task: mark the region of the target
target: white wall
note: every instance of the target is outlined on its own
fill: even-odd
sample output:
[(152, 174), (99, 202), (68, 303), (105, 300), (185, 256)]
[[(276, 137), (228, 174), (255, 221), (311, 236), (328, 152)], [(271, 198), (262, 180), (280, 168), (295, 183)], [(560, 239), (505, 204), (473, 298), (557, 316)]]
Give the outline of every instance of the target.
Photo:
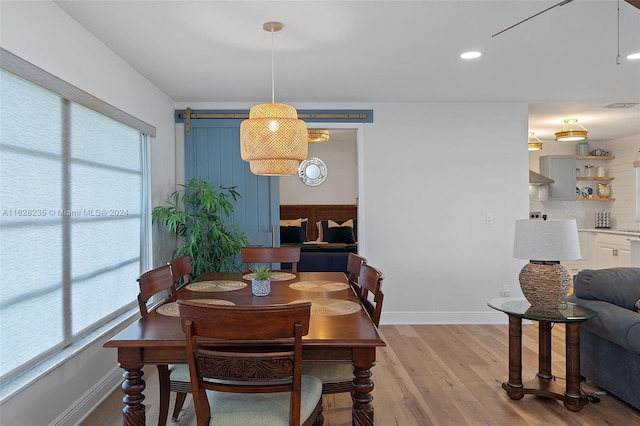
[(326, 181), (319, 186), (313, 187), (304, 185), (297, 175), (280, 177), (280, 204), (357, 204), (358, 180), (356, 137), (356, 130), (332, 129), (330, 141), (323, 143), (309, 143), (309, 153), (307, 158), (317, 157), (324, 161), (328, 169)]
[[(3, 0), (0, 4), (0, 41), (2, 48), (122, 110), (156, 127), (157, 135), (151, 142), (151, 188), (153, 205), (161, 203), (175, 189), (174, 136), (173, 103), (170, 99), (51, 2), (11, 2)], [(2, 425), (23, 425), (74, 424), (88, 410), (77, 406), (83, 403), (91, 408), (95, 401), (105, 394), (95, 387), (103, 386), (110, 391), (121, 380), (115, 350), (102, 348), (105, 339), (100, 339), (53, 370), (38, 379), (37, 383), (2, 401), (0, 408)], [(157, 247), (165, 247), (167, 243), (157, 242)], [(131, 277), (134, 286), (136, 277)], [(67, 407), (75, 408), (66, 412)]]
[[(601, 211), (611, 212), (612, 222), (612, 228), (630, 230), (640, 230), (640, 223), (634, 221), (633, 213), (634, 201), (638, 191), (634, 183), (634, 170), (632, 164), (640, 146), (640, 134), (608, 141), (587, 140), (591, 149), (602, 148), (614, 155), (616, 159), (596, 164), (606, 166), (609, 170), (609, 175), (616, 178), (610, 182), (611, 190), (611, 197), (615, 198), (615, 202), (575, 201), (539, 201), (540, 186), (530, 186), (530, 211), (539, 211), (555, 219), (565, 219), (576, 218), (579, 229), (593, 229), (595, 225), (595, 213)], [(530, 169), (539, 172), (539, 157), (543, 155), (576, 155), (576, 142), (544, 141), (542, 150), (530, 152)], [(585, 161), (579, 161), (577, 165), (584, 165)], [(587, 182), (579, 182), (582, 187)]]
[[(518, 273), (524, 263), (512, 257), (514, 221), (526, 217), (528, 205), (527, 195), (528, 179), (526, 144), (517, 143), (527, 131), (527, 106), (523, 104), (464, 103), (428, 104), (386, 104), (374, 104), (375, 122), (367, 127), (364, 146), (364, 195), (361, 210), (364, 214), (366, 243), (362, 253), (385, 273), (385, 303), (382, 322), (482, 322), (494, 319), (486, 305), (487, 300), (498, 296), (502, 284), (509, 284), (514, 295), (518, 293)], [(487, 215), (494, 221), (486, 225)]]

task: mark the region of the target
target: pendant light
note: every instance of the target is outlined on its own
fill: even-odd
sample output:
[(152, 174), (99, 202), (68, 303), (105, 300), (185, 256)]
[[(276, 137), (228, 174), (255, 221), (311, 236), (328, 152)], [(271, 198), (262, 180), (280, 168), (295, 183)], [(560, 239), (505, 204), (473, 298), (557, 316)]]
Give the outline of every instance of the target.
[[(573, 118), (571, 119), (565, 119), (564, 122), (565, 123), (560, 132), (555, 133), (555, 140), (560, 141), (579, 141), (587, 139), (588, 130), (579, 124), (577, 119)], [(574, 130), (573, 127), (575, 125), (579, 126), (582, 130)]]
[[(535, 136), (534, 132), (529, 132), (528, 143), (528, 150), (531, 151), (541, 150), (543, 145), (541, 140)], [(533, 138), (534, 140), (531, 139)]]
[(330, 138), (330, 131), (322, 129), (308, 129), (308, 143), (321, 143), (328, 142)]
[(271, 32), (272, 38), (272, 103), (255, 105), (250, 109), (249, 118), (241, 123), (240, 132), (240, 144), (241, 158), (250, 163), (251, 172), (257, 175), (293, 175), (297, 173), (300, 162), (306, 158), (308, 154), (307, 130), (306, 123), (298, 118), (296, 109), (289, 105), (275, 103), (274, 63), (273, 34), (282, 29), (283, 25), (278, 22), (267, 22), (263, 24), (263, 30)]

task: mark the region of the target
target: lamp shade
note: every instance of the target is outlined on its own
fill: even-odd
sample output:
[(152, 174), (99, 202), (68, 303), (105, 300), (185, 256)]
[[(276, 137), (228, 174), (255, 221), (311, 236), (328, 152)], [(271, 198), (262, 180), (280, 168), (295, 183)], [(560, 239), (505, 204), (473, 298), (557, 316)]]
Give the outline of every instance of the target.
[[(270, 175), (295, 174), (300, 161), (304, 160), (308, 154), (307, 131), (306, 123), (297, 118), (297, 111), (291, 105), (271, 103), (254, 105), (250, 110), (249, 118), (241, 123), (240, 132), (240, 151), (242, 159), (251, 163), (251, 169), (253, 173)], [(260, 173), (256, 173), (259, 169)]]
[(575, 219), (561, 220), (551, 220), (525, 219), (516, 221), (515, 230), (513, 255), (515, 258), (539, 261), (551, 261), (570, 260), (581, 259), (581, 254), (576, 221)]

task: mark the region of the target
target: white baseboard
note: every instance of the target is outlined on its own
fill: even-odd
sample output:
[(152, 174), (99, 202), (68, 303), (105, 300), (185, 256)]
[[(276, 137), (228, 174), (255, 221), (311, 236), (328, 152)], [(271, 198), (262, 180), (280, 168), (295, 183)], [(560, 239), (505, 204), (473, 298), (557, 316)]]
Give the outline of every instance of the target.
[(73, 405), (69, 407), (54, 420), (51, 424), (53, 426), (72, 426), (77, 425), (81, 422), (113, 392), (113, 390), (121, 386), (123, 370), (116, 365), (112, 370), (97, 383), (93, 386), (80, 398)]

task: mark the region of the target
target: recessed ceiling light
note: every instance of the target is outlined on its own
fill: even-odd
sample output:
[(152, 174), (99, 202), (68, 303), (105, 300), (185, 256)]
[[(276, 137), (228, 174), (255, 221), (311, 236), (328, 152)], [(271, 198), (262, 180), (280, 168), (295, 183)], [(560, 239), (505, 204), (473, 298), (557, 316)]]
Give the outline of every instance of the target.
[(636, 59), (640, 59), (640, 52), (636, 52), (638, 53), (629, 54), (626, 58), (632, 60)]
[(479, 57), (483, 54), (481, 52), (475, 51), (468, 51), (470, 52), (465, 52), (460, 55), (461, 58), (466, 59), (474, 59)]

